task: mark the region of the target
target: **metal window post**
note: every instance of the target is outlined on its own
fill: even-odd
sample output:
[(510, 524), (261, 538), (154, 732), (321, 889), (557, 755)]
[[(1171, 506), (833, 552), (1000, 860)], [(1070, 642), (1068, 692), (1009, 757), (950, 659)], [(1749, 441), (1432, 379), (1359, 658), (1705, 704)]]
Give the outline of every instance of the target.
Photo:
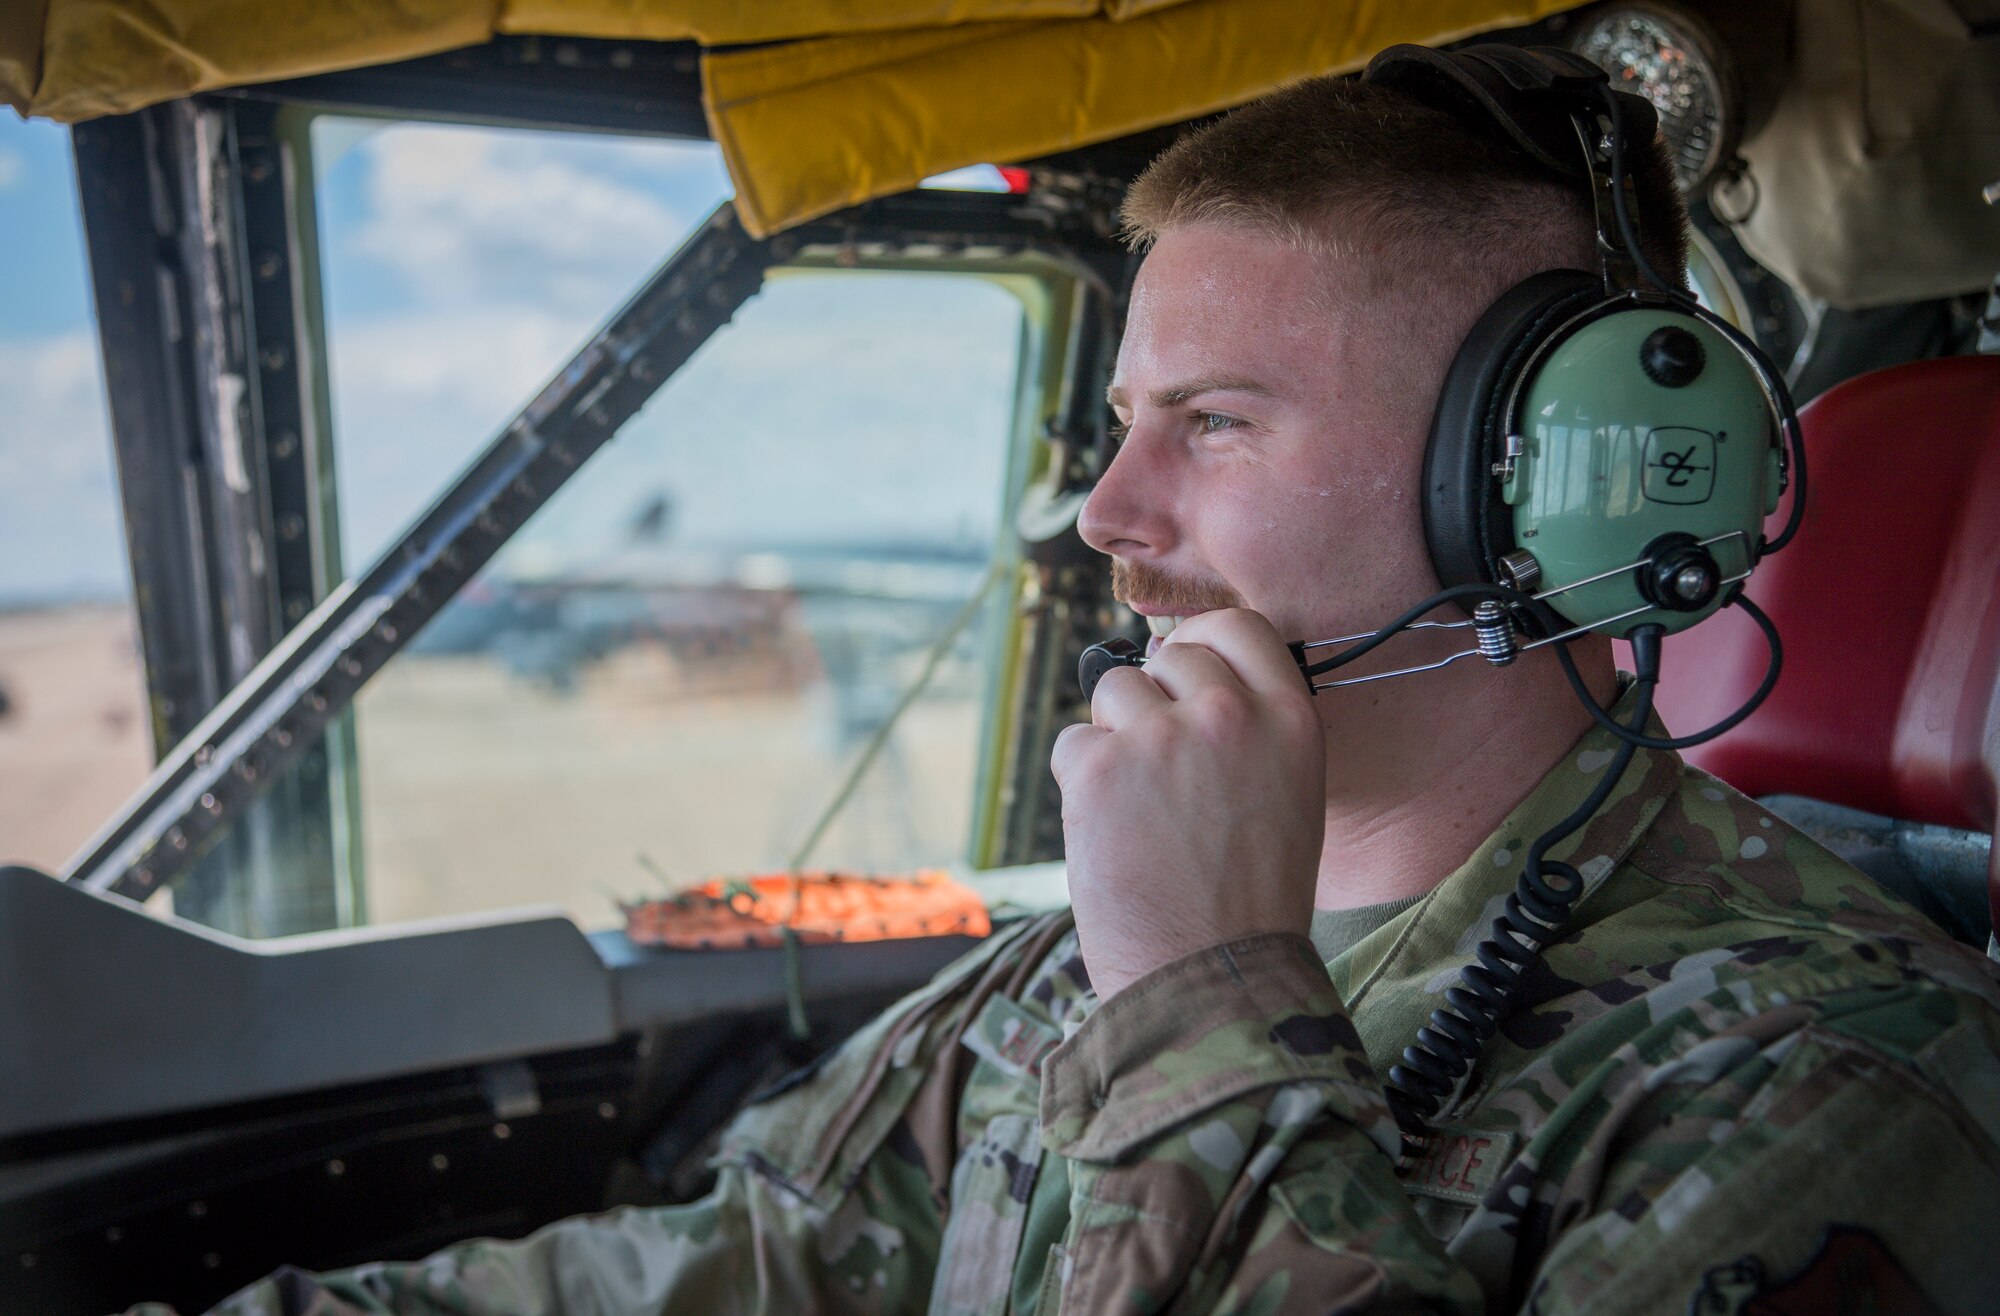
[[(310, 215), (300, 216), (300, 172), (311, 167), (278, 133), (274, 106), (196, 98), (78, 126), (74, 141), (139, 619), (155, 750), (164, 756), (268, 652), (338, 576), (324, 431), (316, 303), (307, 316), (299, 237), (310, 232)], [(335, 844), (333, 773), (344, 743), (337, 736), (312, 751), (174, 890), (177, 912), (228, 931), (270, 936), (337, 925), (356, 914), (352, 868)]]

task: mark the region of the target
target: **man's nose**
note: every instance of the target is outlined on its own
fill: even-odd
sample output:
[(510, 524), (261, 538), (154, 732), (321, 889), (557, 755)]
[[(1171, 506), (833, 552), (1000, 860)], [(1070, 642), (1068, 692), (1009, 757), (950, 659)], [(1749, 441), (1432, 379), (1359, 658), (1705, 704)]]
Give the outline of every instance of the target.
[(1093, 548), (1108, 555), (1129, 556), (1163, 552), (1171, 545), (1171, 527), (1168, 518), (1170, 473), (1157, 443), (1148, 441), (1135, 427), (1118, 449), (1111, 462), (1094, 487), (1079, 514), (1078, 527), (1081, 537)]

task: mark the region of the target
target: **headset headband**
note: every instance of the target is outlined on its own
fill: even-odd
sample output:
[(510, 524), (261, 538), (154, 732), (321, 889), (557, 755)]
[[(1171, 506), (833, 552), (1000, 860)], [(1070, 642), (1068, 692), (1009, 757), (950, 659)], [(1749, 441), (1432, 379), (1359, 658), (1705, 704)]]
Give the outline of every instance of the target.
[[(1568, 179), (1582, 180), (1589, 172), (1580, 152), (1575, 121), (1578, 115), (1597, 116), (1609, 78), (1605, 71), (1582, 56), (1556, 48), (1484, 44), (1452, 52), (1402, 43), (1382, 50), (1366, 67), (1361, 80), (1399, 90), (1428, 105), (1487, 128), (1498, 127), (1506, 140), (1544, 167)], [(1616, 92), (1627, 143), (1650, 143), (1657, 130), (1657, 113), (1649, 101), (1631, 93)]]
[(1643, 253), (1639, 252), (1636, 223), (1620, 219), (1620, 209), (1633, 209), (1632, 181), (1625, 165), (1654, 140), (1658, 121), (1653, 105), (1643, 97), (1611, 89), (1608, 73), (1581, 56), (1556, 48), (1484, 44), (1452, 53), (1404, 43), (1381, 51), (1364, 70), (1362, 80), (1396, 90), (1516, 149), (1563, 180), (1586, 186), (1594, 211), (1600, 279), (1607, 297), (1640, 291), (1648, 281), (1672, 296), (1657, 276), (1642, 281)]

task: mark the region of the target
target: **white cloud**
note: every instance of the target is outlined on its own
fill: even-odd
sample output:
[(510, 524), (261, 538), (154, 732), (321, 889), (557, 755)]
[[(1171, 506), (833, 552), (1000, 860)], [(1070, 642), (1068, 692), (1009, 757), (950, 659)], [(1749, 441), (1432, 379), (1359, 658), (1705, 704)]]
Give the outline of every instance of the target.
[[(383, 549), (629, 294), (727, 188), (712, 148), (656, 142), (401, 124), (354, 142), (348, 158), (359, 167), (364, 218), (330, 232), (329, 279), (342, 279), (341, 261), (361, 261), (402, 281), (401, 307), (334, 321), (330, 331), (344, 537), (350, 570)], [(525, 532), (523, 543), (553, 539), (573, 550), (619, 531), (635, 508), (666, 490), (677, 500), (676, 533), (693, 541), (861, 540), (992, 533), (1012, 416), (1020, 308), (1001, 290), (978, 280), (879, 275), (814, 275), (775, 280)]]
[(333, 120), (318, 137), (329, 169), (358, 169), (359, 222), (337, 218), (327, 232), (329, 281), (364, 287), (386, 276), (401, 286), (398, 309), (335, 318), (329, 326), (344, 534), (351, 567), (375, 553), (434, 496), (682, 239), (728, 186), (714, 147), (684, 143), (417, 124), (383, 127)]
[(94, 336), (82, 330), (40, 339), (0, 340), (0, 597), (116, 594), (125, 588), (124, 550), (110, 441)]
[(13, 493), (35, 476), (67, 483), (109, 476), (110, 462), (104, 405), (94, 337), (84, 330), (41, 339), (0, 340), (0, 443), (0, 487)]
[(336, 456), (348, 569), (364, 566), (395, 532), (420, 512), (572, 353), (594, 326), (590, 317), (537, 306), (513, 305), (402, 313), (344, 325), (330, 337), (330, 370), (335, 402)]
[[(529, 541), (553, 536), (573, 547), (615, 533), (641, 505), (664, 489), (676, 497), (678, 533), (693, 541), (873, 540), (992, 532), (1011, 421), (1019, 311), (1008, 295), (985, 283), (892, 276), (820, 276), (779, 281), (715, 337), (525, 533)], [(594, 326), (589, 317), (513, 304), (467, 312), (406, 314), (353, 325), (333, 338), (340, 481), (351, 569), (415, 516), (569, 356)]]
[(457, 311), (428, 311), (381, 317), (356, 324), (332, 340), (332, 378), (342, 397), (366, 398), (375, 405), (399, 409), (442, 406), (497, 422), (504, 418), (582, 342), (592, 326), (590, 320), (537, 307), (512, 305)]
[(18, 151), (0, 145), (0, 191), (5, 191), (20, 184), (25, 179), (27, 171), (25, 157)]
[[(338, 318), (329, 326), (342, 515), (350, 570), (357, 569), (434, 498), (670, 249), (725, 184), (710, 150), (666, 143), (398, 124), (352, 148), (367, 170), (362, 221), (328, 228), (330, 278), (340, 278), (340, 260), (365, 259), (406, 283), (405, 309)], [(529, 531), (581, 541), (626, 524), (632, 509), (665, 488), (678, 498), (677, 532), (706, 541), (947, 536), (992, 526), (1011, 410), (1019, 310), (991, 284), (877, 274), (779, 279), (716, 338)], [(67, 587), (103, 592), (124, 588), (123, 542), (94, 336), (83, 331), (37, 340), (0, 340), (0, 595)]]
[(781, 281), (708, 345), (528, 532), (578, 539), (627, 524), (633, 512), (661, 490), (675, 495), (677, 532), (685, 541), (714, 543), (865, 542), (917, 539), (988, 540), (995, 532), (1014, 403), (1018, 308), (1006, 294), (984, 283), (891, 276), (839, 276)]
[(366, 167), (370, 217), (353, 236), (354, 250), (405, 277), (421, 297), (460, 304), (523, 294), (604, 314), (636, 278), (661, 261), (702, 215), (682, 212), (628, 177), (642, 166), (656, 178), (714, 169), (697, 149), (675, 144), (559, 137), (431, 125), (400, 125), (369, 138), (355, 150)]

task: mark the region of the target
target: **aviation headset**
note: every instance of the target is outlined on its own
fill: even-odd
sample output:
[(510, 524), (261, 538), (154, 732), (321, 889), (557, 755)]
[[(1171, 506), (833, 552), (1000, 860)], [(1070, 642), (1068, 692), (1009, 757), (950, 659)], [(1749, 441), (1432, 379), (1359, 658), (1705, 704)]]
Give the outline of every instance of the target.
[(1749, 340), (1654, 271), (1638, 241), (1628, 160), (1653, 140), (1657, 119), (1649, 101), (1612, 89), (1603, 70), (1566, 50), (1485, 45), (1452, 54), (1405, 44), (1379, 53), (1362, 76), (1457, 116), (1499, 128), (1507, 144), (1558, 176), (1590, 187), (1601, 269), (1537, 273), (1501, 295), (1473, 326), (1446, 375), (1435, 412), (1424, 468), (1423, 518), (1433, 564), (1445, 586), (1491, 582), (1540, 593), (1569, 623), (1622, 634), (1644, 619), (1671, 632), (1693, 624), (1723, 605), (1725, 585), (1746, 576), (1758, 556), (1790, 538), (1762, 543), (1761, 522), (1776, 510), (1792, 466), (1784, 445), (1795, 424), (1781, 374)]
[[(1538, 272), (1507, 290), (1482, 314), (1462, 343), (1442, 383), (1425, 454), (1422, 499), (1425, 539), (1443, 589), (1377, 631), (1290, 646), (1312, 691), (1425, 671), (1474, 654), (1502, 666), (1526, 649), (1553, 647), (1575, 693), (1620, 744), (1597, 787), (1575, 812), (1529, 846), (1514, 894), (1441, 1006), (1389, 1074), (1388, 1095), (1415, 1156), (1429, 1120), (1453, 1097), (1502, 1018), (1519, 1006), (1526, 975), (1587, 887), (1580, 871), (1546, 852), (1585, 824), (1609, 796), (1638, 748), (1677, 749), (1713, 738), (1743, 720), (1775, 686), (1783, 655), (1774, 625), (1740, 591), (1759, 559), (1791, 542), (1804, 507), (1806, 472), (1796, 413), (1780, 370), (1744, 335), (1659, 274), (1640, 245), (1629, 159), (1652, 143), (1658, 120), (1650, 102), (1612, 88), (1604, 70), (1567, 50), (1487, 44), (1452, 52), (1399, 44), (1376, 55), (1361, 76), (1450, 114), (1591, 194), (1599, 269)], [(1765, 681), (1743, 706), (1715, 725), (1676, 739), (1647, 734), (1663, 639), (1734, 604), (1762, 629), (1772, 654)], [(1594, 701), (1567, 650), (1567, 641), (1590, 630), (1630, 639), (1637, 671), (1633, 716), (1622, 724)], [(1318, 680), (1414, 627), (1470, 627), (1477, 644), (1436, 663), (1344, 679)], [(1078, 669), (1086, 699), (1110, 667), (1144, 663), (1136, 644), (1120, 638), (1087, 649)], [(1789, 486), (1794, 498), (1783, 530), (1766, 541), (1761, 528)], [(1472, 614), (1454, 623), (1420, 619), (1453, 602)], [(1317, 661), (1313, 651), (1334, 645), (1342, 651)]]

